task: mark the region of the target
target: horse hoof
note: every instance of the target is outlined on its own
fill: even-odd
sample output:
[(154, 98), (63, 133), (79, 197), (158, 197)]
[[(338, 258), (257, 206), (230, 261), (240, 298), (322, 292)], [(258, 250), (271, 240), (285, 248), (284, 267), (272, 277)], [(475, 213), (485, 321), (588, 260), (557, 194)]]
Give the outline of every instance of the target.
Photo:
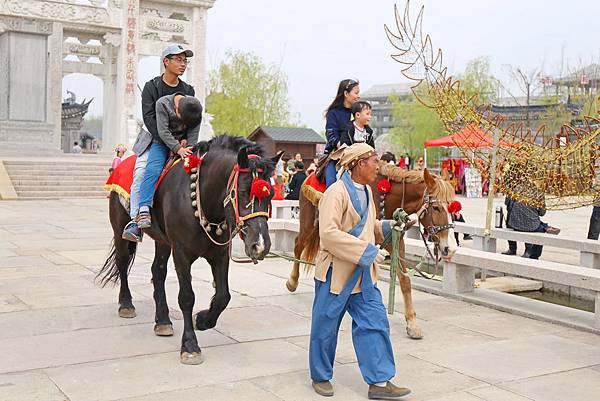
[(160, 336), (173, 336), (174, 332), (172, 324), (155, 324), (154, 329), (154, 331), (155, 335)]
[(420, 327), (416, 326), (408, 325), (406, 328), (407, 334), (409, 338), (418, 340), (423, 338), (423, 333)]
[(203, 361), (201, 352), (191, 352), (193, 353), (186, 352), (182, 352), (180, 356), (180, 361), (182, 364), (191, 365), (198, 365), (202, 363)]
[(118, 312), (119, 313), (119, 317), (124, 318), (135, 318), (137, 315), (135, 309), (136, 308), (120, 308)]
[(297, 282), (296, 285), (292, 285), (289, 279), (288, 281), (287, 279), (286, 284), (286, 288), (287, 288), (289, 292), (295, 292), (297, 288)]

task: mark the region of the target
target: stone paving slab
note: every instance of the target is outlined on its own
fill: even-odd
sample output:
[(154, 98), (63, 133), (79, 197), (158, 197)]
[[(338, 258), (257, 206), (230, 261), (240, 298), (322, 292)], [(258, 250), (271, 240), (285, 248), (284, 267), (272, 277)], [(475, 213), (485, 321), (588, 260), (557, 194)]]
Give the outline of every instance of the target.
[(54, 383), (49, 378), (44, 372), (36, 372), (34, 373), (13, 374), (7, 375), (0, 375), (0, 400), (13, 401), (67, 401), (66, 397)]
[[(4, 313), (28, 310), (29, 308), (25, 303), (15, 296), (11, 294), (0, 294), (0, 313)], [(2, 317), (2, 321), (5, 319)]]
[(51, 378), (72, 401), (112, 400), (182, 389), (198, 386), (232, 382), (294, 371), (307, 366), (307, 355), (302, 349), (282, 340), (271, 340), (258, 342), (226, 345), (220, 347), (204, 348), (203, 352), (204, 360), (203, 364), (194, 366), (182, 365), (179, 361), (179, 352), (174, 352), (92, 363), (49, 369), (45, 370)]
[(493, 386), (485, 386), (487, 387), (478, 388), (469, 390), (467, 394), (476, 396), (478, 400), (493, 401), (529, 401), (532, 399), (527, 397), (522, 396), (510, 391)]
[[(117, 317), (117, 307), (108, 307), (105, 303), (101, 305), (49, 308), (10, 313), (5, 313), (0, 317), (4, 327), (0, 333), (0, 339), (17, 338), (29, 336), (38, 336), (43, 334), (62, 333), (79, 330), (130, 325), (133, 321)], [(135, 324), (154, 322), (154, 302), (148, 301), (137, 305), (137, 316), (135, 320)], [(23, 325), (22, 321), (29, 321), (29, 325)]]
[(307, 335), (310, 333), (310, 319), (293, 313), (274, 306), (266, 305), (262, 306), (228, 309), (226, 309), (221, 316), (218, 323), (219, 331), (237, 341), (244, 342)]
[[(156, 337), (153, 332), (154, 323), (146, 324), (138, 324), (94, 329), (90, 329), (15, 338), (3, 339), (0, 345), (0, 373), (14, 372), (95, 361), (165, 352), (176, 351), (180, 349), (182, 329), (180, 321), (173, 321), (175, 334), (173, 337)], [(204, 332), (197, 332), (198, 341), (203, 346), (211, 346), (227, 344), (235, 342), (214, 330), (209, 330)]]
[(493, 342), (493, 347), (488, 344), (482, 344), (459, 347), (453, 349), (411, 352), (413, 356), (485, 381), (492, 384), (510, 380), (514, 380), (596, 365), (600, 363), (600, 346), (593, 346), (572, 341), (552, 335), (538, 335)]
[(249, 381), (238, 381), (240, 382), (226, 383), (193, 388), (165, 393), (152, 394), (139, 397), (123, 399), (119, 401), (163, 401), (167, 400), (188, 401), (196, 401), (200, 400), (207, 401), (254, 401), (258, 400), (263, 401), (281, 401), (282, 399), (269, 392), (262, 389), (258, 386)]
[(532, 399), (550, 401), (590, 401), (600, 399), (600, 372), (592, 369), (580, 369), (570, 371), (557, 373), (515, 381), (508, 383), (502, 383), (501, 387), (505, 388), (523, 395)]

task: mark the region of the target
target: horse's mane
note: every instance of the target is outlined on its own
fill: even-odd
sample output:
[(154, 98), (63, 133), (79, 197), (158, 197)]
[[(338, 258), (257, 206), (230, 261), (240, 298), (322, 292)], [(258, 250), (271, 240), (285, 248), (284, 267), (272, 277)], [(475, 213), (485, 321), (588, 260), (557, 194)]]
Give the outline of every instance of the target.
[(241, 149), (245, 147), (248, 154), (254, 154), (260, 157), (261, 161), (257, 161), (251, 158), (250, 163), (265, 169), (267, 173), (271, 173), (275, 166), (274, 162), (270, 159), (265, 157), (265, 151), (262, 145), (253, 142), (244, 137), (223, 134), (215, 136), (208, 141), (202, 141), (194, 146), (193, 151), (201, 154), (210, 151), (228, 151), (237, 154)]
[[(410, 171), (380, 161), (379, 166), (380, 168), (379, 173), (394, 182), (404, 182), (408, 184), (420, 184), (424, 183), (423, 171), (418, 171), (414, 170)], [(448, 204), (454, 200), (455, 194), (454, 189), (451, 184), (435, 174), (431, 174), (434, 178), (436, 182), (436, 188), (431, 195), (435, 196), (441, 202)]]
[(236, 152), (237, 153), (241, 148), (246, 147), (248, 154), (255, 154), (263, 158), (265, 152), (263, 146), (262, 146), (251, 141), (244, 137), (239, 136), (223, 135), (219, 135), (212, 138), (209, 142), (209, 147), (211, 148), (218, 147)]

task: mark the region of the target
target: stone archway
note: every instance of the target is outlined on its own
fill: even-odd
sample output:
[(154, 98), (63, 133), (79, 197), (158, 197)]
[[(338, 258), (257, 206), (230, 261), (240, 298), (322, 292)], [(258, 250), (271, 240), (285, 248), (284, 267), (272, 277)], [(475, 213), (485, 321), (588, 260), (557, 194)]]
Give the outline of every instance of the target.
[[(140, 56), (158, 55), (169, 42), (185, 43), (195, 51), (194, 64), (189, 68), (188, 80), (196, 89), (197, 96), (204, 102), (206, 15), (216, 0), (4, 0), (0, 5), (0, 53), (8, 55), (0, 59), (0, 76), (9, 78), (0, 82), (0, 149), (22, 149), (25, 145), (34, 152), (59, 152), (61, 133), (61, 107), (62, 79), (65, 74), (77, 72), (95, 75), (103, 80), (103, 150), (110, 149), (113, 143), (130, 143), (137, 133), (135, 106), (138, 61)], [(67, 37), (77, 38), (78, 43), (64, 42)], [(100, 63), (87, 63), (88, 58), (97, 58)], [(63, 59), (69, 55), (75, 56), (77, 61)], [(36, 107), (26, 107), (34, 100)], [(28, 63), (18, 63), (26, 58)]]

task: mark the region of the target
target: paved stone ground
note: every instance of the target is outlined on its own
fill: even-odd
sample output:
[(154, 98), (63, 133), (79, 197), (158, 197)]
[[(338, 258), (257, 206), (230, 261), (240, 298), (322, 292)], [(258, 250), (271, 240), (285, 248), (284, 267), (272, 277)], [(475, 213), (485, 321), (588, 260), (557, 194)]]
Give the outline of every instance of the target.
[[(283, 285), (290, 265), (274, 258), (255, 266), (232, 264), (230, 279), (233, 299), (214, 330), (198, 333), (205, 361), (201, 366), (184, 366), (177, 359), (182, 326), (177, 303), (177, 282), (170, 268), (167, 289), (175, 327), (175, 337), (159, 338), (153, 335), (153, 305), (149, 271), (153, 251), (152, 240), (142, 244), (130, 278), (139, 317), (127, 320), (117, 317), (117, 289), (99, 289), (93, 282), (94, 273), (104, 261), (110, 240), (106, 199), (89, 200), (27, 201), (0, 201), (0, 381), (0, 400), (80, 401), (103, 400), (153, 401), (174, 400), (323, 400), (312, 392), (307, 371), (307, 348), (312, 297), (312, 280), (304, 277), (297, 293), (289, 294)], [(589, 334), (415, 291), (414, 298), (420, 323), (427, 337), (418, 342), (406, 338), (403, 317), (398, 313), (390, 318), (398, 372), (396, 381), (414, 390), (405, 400), (468, 401), (597, 400), (600, 393), (600, 336)], [(362, 381), (352, 347), (349, 321), (344, 321), (339, 340), (334, 382), (337, 400), (366, 400), (366, 386)], [(197, 262), (193, 269), (197, 311), (207, 306), (212, 294), (210, 269), (204, 262)], [(465, 201), (467, 220), (478, 220), (475, 202)], [(586, 227), (589, 213), (580, 213)], [(381, 283), (384, 295), (388, 292), (385, 283)]]

